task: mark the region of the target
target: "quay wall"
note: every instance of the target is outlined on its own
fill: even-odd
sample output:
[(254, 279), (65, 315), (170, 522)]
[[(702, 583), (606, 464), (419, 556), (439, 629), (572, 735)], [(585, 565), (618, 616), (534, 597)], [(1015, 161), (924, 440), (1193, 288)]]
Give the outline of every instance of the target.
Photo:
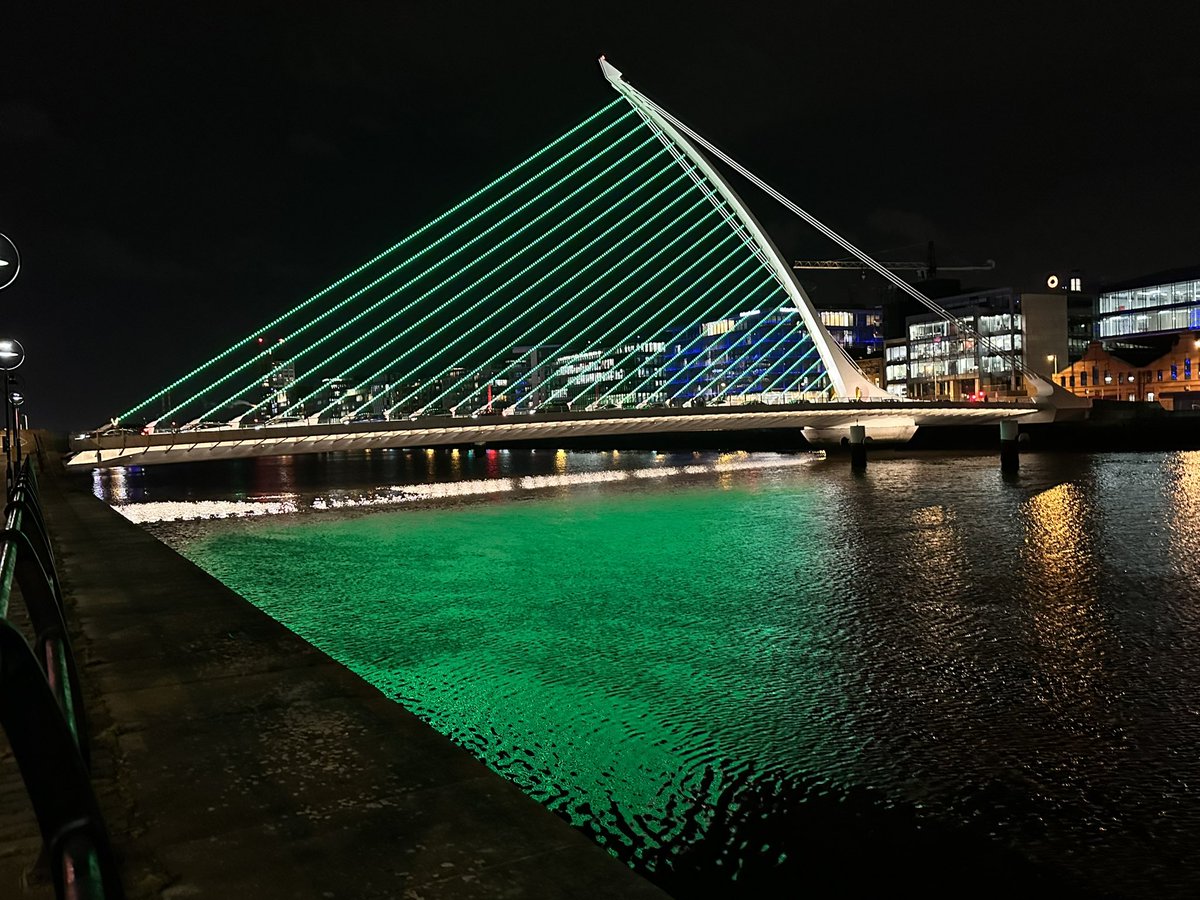
[[(43, 477), (43, 499), (67, 599), (69, 624), (81, 666), (94, 742), (94, 781), (131, 897), (380, 898), (664, 898), (663, 893), (429, 726), (66, 478)], [(34, 860), (19, 864), (0, 865), (0, 896), (50, 897)], [(23, 796), (7, 789), (0, 797), (0, 820), (14, 849), (28, 856), (38, 843), (20, 834)]]

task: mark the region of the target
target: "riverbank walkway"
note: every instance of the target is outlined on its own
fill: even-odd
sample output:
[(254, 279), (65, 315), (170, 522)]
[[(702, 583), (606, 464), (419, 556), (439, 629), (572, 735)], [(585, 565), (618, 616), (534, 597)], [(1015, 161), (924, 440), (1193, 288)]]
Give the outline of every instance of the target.
[[(42, 478), (44, 507), (56, 550), (91, 720), (94, 782), (131, 898), (522, 898), (661, 898), (664, 894), (400, 706), (64, 477)], [(7, 746), (0, 760), (0, 897), (52, 897), (52, 887), (34, 866), (40, 842)]]

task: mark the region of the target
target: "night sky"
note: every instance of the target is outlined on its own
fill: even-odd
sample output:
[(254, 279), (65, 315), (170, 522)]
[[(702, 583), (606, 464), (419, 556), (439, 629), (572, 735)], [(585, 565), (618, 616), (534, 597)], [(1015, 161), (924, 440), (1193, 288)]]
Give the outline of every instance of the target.
[[(391, 244), (612, 99), (594, 61), (602, 52), (639, 88), (831, 226), (883, 258), (919, 257), (930, 239), (944, 265), (998, 261), (995, 271), (962, 275), (969, 285), (1035, 287), (1047, 272), (1080, 269), (1090, 284), (1199, 262), (1200, 56), (1192, 23), (1148, 5), (769, 3), (341, 4), (291, 1), (284, 3), (10, 4), (0, 24), (0, 228), (23, 252), (20, 278), (0, 296), (0, 331), (23, 341), (29, 358), (21, 373), (31, 425), (65, 430), (95, 427)], [(788, 258), (844, 256), (817, 233), (735, 182)], [(877, 287), (850, 273), (809, 279), (818, 303), (862, 298)]]

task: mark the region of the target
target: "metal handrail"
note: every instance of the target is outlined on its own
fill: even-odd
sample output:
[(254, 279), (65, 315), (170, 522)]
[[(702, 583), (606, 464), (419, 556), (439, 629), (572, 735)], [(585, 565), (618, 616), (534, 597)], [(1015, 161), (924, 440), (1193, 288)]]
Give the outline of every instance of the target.
[[(30, 797), (51, 866), (58, 899), (119, 900), (125, 896), (108, 837), (90, 779), (86, 720), (78, 672), (65, 626), (63, 602), (52, 551), (37, 497), (36, 477), (27, 456), (17, 473), (0, 532), (0, 719)], [(34, 634), (33, 646), (7, 618), (14, 582), (19, 588)]]

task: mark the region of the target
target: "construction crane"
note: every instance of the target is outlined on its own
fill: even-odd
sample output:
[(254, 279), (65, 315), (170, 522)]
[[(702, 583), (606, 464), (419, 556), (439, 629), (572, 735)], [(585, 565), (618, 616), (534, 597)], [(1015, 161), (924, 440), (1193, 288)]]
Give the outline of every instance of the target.
[[(932, 241), (928, 245), (928, 255), (926, 261), (907, 261), (891, 262), (881, 261), (881, 265), (891, 270), (905, 270), (916, 271), (918, 279), (934, 278), (940, 272), (992, 270), (996, 264), (991, 258), (981, 265), (937, 266), (934, 251), (934, 245)], [(860, 270), (864, 279), (866, 274), (866, 266), (860, 261), (854, 259), (844, 260), (796, 260), (791, 267), (796, 270), (831, 269), (851, 269)]]

